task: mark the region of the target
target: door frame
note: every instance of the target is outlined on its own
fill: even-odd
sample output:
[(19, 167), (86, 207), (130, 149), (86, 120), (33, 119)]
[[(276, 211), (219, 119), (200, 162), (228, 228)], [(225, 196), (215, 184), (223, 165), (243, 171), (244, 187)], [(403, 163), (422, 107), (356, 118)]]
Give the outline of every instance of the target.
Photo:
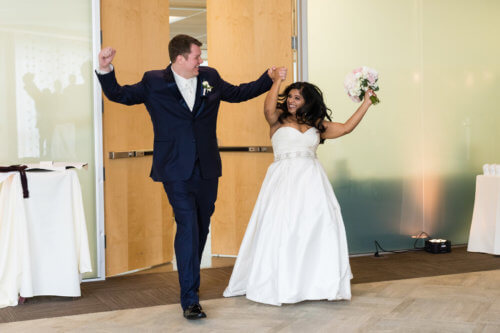
[(307, 20), (307, 14), (308, 0), (296, 0), (296, 11), (297, 9), (296, 17), (298, 41), (297, 46), (297, 75), (296, 79), (299, 81), (308, 81), (308, 43)]
[[(96, 230), (97, 264), (97, 275), (95, 278), (85, 279), (86, 282), (105, 280), (105, 241), (104, 218), (104, 179), (103, 156), (103, 145), (102, 114), (103, 110), (102, 105), (102, 95), (100, 85), (96, 75), (93, 75), (93, 101), (94, 123), (94, 154), (95, 184)], [(101, 35), (100, 12), (100, 0), (92, 0), (92, 46), (93, 54), (92, 63), (93, 69), (97, 68), (99, 63), (98, 58), (98, 54), (101, 48)]]

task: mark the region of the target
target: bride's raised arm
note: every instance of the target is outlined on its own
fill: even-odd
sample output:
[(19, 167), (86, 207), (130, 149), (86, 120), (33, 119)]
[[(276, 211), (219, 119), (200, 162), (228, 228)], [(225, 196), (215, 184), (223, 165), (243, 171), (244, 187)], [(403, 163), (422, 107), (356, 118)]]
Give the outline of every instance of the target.
[[(323, 124), (327, 130), (321, 134), (322, 139), (331, 139), (340, 137), (347, 134), (351, 132), (355, 129), (362, 119), (371, 105), (372, 103), (370, 98), (364, 98), (363, 102), (349, 119), (344, 123), (332, 122), (328, 121), (324, 121)], [(368, 90), (366, 94), (369, 96), (377, 96), (372, 90)]]
[(266, 119), (270, 126), (273, 126), (277, 122), (279, 117), (281, 113), (281, 110), (277, 109), (278, 96), (281, 83), (285, 80), (286, 76), (287, 69), (283, 67), (271, 70), (270, 75), (273, 81), (273, 84), (268, 93), (265, 100), (264, 105), (264, 114)]

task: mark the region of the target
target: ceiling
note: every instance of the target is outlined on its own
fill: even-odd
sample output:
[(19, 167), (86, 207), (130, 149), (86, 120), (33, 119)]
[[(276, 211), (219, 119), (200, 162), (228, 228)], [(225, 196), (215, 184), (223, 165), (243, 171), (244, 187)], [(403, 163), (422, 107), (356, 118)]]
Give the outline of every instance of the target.
[(206, 21), (206, 0), (176, 0), (174, 1), (170, 0), (170, 38), (171, 38), (178, 34), (186, 34), (196, 38), (203, 43), (202, 48), (204, 54), (203, 58), (206, 59), (207, 42)]

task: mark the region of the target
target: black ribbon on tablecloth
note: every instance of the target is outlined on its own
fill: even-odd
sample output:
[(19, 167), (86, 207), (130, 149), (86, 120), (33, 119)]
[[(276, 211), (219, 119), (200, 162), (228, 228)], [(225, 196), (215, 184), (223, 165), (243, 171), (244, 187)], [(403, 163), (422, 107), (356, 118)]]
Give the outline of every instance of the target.
[(4, 172), (2, 173), (9, 172), (18, 171), (20, 174), (21, 181), (23, 192), (23, 198), (29, 198), (29, 194), (27, 180), (25, 169), (28, 167), (25, 165), (12, 165), (7, 167), (0, 166), (0, 172)]

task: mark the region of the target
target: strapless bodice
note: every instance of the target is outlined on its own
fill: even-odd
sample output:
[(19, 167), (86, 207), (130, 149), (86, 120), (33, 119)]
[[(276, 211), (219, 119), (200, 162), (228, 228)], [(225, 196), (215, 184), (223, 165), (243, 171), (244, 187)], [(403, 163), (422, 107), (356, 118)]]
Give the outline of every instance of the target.
[(271, 139), (274, 153), (275, 161), (298, 157), (305, 157), (316, 158), (316, 152), (320, 139), (319, 132), (315, 127), (310, 128), (304, 132), (300, 132), (299, 130), (289, 126), (282, 126), (273, 135)]

